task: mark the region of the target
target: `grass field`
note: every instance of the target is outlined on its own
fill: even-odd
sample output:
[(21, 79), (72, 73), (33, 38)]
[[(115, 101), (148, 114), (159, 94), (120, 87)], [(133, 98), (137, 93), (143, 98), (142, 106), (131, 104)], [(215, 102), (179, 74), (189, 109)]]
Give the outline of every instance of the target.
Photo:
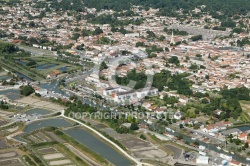
[(12, 72), (18, 72), (34, 80), (40, 80), (45, 79), (40, 75), (38, 75), (33, 72), (33, 71), (26, 68), (21, 65), (14, 62), (10, 60), (6, 60), (2, 59), (0, 62), (1, 66)]
[[(60, 73), (69, 72), (75, 71), (80, 69), (82, 67), (74, 65), (58, 61), (55, 59), (51, 57), (25, 57), (25, 58), (5, 59), (2, 59), (0, 62), (1, 66), (7, 69), (12, 72), (18, 72), (34, 80), (40, 81), (46, 78), (47, 75), (58, 70)], [(36, 63), (35, 65), (31, 66), (27, 66), (24, 64), (29, 62), (31, 61), (35, 61)], [(42, 65), (48, 65), (50, 66), (46, 68), (38, 69), (37, 67)], [(61, 69), (66, 67), (68, 69), (65, 71), (62, 70), (64, 69)], [(20, 61), (18, 62), (17, 63), (17, 59)]]
[[(64, 71), (60, 71), (60, 68), (67, 67), (67, 71), (65, 72), (71, 72), (71, 71), (80, 69), (80, 67), (75, 65), (70, 64), (58, 61), (52, 57), (29, 57), (27, 58), (22, 59), (21, 58), (22, 62), (36, 61), (37, 64), (30, 66), (31, 69), (35, 70), (39, 73), (45, 76), (50, 73), (56, 70), (58, 70), (62, 73)], [(42, 65), (48, 65), (46, 64), (51, 64), (52, 66), (47, 68), (41, 69), (36, 68)]]
[(241, 105), (243, 111), (241, 115), (241, 120), (245, 122), (250, 122), (250, 101), (240, 101), (240, 105)]

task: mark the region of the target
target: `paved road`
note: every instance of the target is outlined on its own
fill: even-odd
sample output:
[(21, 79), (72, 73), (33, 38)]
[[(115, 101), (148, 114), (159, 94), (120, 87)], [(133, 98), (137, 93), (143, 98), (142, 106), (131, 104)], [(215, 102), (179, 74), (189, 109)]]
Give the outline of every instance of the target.
[[(184, 127), (184, 128), (190, 131), (198, 134), (202, 136), (204, 136), (212, 140), (222, 143), (226, 142), (222, 139), (217, 138), (212, 136), (207, 133), (205, 133), (201, 131), (192, 129), (185, 126)], [(178, 127), (180, 126), (177, 124), (173, 124), (173, 126)]]

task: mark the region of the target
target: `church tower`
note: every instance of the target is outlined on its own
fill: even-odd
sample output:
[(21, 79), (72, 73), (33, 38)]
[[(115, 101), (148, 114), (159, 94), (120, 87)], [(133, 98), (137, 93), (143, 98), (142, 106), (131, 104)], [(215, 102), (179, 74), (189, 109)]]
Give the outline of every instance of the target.
[(172, 30), (171, 41), (170, 39), (170, 44), (175, 44), (174, 37), (174, 32)]

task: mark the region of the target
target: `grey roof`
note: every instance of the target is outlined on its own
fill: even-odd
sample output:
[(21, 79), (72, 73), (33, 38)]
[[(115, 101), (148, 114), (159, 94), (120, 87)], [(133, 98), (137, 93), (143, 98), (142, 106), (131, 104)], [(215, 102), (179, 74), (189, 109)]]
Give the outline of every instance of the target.
[(237, 128), (233, 128), (231, 129), (220, 132), (222, 133), (220, 134), (227, 135), (238, 132), (238, 133), (243, 132), (239, 129)]

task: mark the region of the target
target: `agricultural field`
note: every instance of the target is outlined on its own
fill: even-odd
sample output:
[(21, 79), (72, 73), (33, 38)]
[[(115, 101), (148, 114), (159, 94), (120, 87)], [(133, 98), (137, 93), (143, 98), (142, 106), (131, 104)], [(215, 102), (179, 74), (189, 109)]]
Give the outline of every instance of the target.
[(23, 166), (25, 165), (22, 159), (20, 154), (16, 151), (11, 149), (7, 149), (3, 150), (0, 150), (0, 165), (16, 166)]
[(241, 105), (243, 111), (241, 115), (241, 120), (245, 122), (250, 122), (250, 102), (248, 101), (240, 101), (240, 105)]

